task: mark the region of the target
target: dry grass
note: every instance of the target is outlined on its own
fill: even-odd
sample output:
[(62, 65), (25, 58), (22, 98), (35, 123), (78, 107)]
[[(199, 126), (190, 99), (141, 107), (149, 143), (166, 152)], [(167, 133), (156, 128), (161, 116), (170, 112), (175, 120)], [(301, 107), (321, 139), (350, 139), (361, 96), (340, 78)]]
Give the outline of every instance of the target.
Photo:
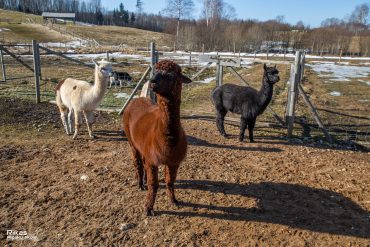
[(41, 23), (42, 21), (42, 17), (37, 15), (23, 13), (23, 12), (12, 11), (8, 10), (0, 9), (0, 17), (1, 15), (0, 21), (3, 22), (15, 22), (20, 23), (22, 22), (27, 23), (25, 22), (32, 23)]
[(39, 42), (62, 42), (71, 40), (71, 37), (62, 34), (56, 31), (49, 29), (48, 27), (37, 24), (13, 23), (8, 23), (0, 22), (0, 28), (6, 28), (10, 31), (2, 31), (0, 34), (0, 40), (4, 43), (29, 43), (33, 40), (37, 40)]
[(62, 26), (57, 24), (57, 28), (61, 28), (73, 33), (80, 37), (87, 39), (94, 39), (102, 45), (118, 45), (122, 44), (127, 45), (133, 47), (147, 47), (150, 42), (155, 42), (158, 47), (172, 46), (174, 37), (168, 34), (161, 33), (132, 28), (128, 27), (106, 26), (90, 26), (70, 25)]
[(64, 25), (62, 24), (56, 24), (52, 27), (50, 24), (47, 26), (42, 25), (42, 16), (32, 15), (14, 11), (9, 11), (0, 9), (0, 28), (7, 28), (12, 31), (0, 32), (0, 40), (4, 43), (12, 43), (29, 42), (34, 39), (40, 42), (62, 42), (71, 40), (75, 40), (78, 38), (96, 40), (99, 44), (104, 46), (109, 45), (119, 45), (121, 44), (137, 48), (147, 48), (150, 42), (156, 42), (157, 47), (163, 49), (170, 49), (173, 45), (174, 39), (173, 35), (149, 31), (127, 27), (107, 26), (90, 26), (74, 25), (70, 23)]

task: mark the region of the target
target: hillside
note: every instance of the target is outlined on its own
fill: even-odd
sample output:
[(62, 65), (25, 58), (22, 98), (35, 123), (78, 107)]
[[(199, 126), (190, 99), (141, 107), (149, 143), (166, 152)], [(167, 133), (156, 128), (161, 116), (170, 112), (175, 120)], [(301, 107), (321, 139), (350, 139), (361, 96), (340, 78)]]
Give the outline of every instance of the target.
[(173, 47), (173, 36), (168, 34), (143, 30), (129, 27), (107, 26), (84, 25), (78, 24), (74, 25), (70, 23), (66, 24), (43, 25), (41, 16), (27, 14), (19, 12), (0, 9), (0, 41), (3, 43), (16, 43), (29, 42), (34, 39), (40, 42), (65, 42), (79, 39), (88, 40), (94, 40), (101, 45), (120, 45), (132, 47), (147, 47), (150, 42), (155, 41), (158, 47)]

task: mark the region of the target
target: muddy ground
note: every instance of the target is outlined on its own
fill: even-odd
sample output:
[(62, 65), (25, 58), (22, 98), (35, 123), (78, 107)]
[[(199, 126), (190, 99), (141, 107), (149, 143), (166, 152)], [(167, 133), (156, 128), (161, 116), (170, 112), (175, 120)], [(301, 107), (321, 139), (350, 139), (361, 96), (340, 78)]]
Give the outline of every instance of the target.
[[(287, 141), (278, 129), (263, 127), (255, 128), (256, 143), (237, 142), (238, 126), (231, 123), (225, 127), (232, 137), (226, 140), (218, 134), (212, 118), (193, 116), (184, 117), (182, 121), (189, 142), (188, 155), (180, 167), (176, 184), (176, 194), (182, 205), (178, 208), (173, 207), (166, 196), (162, 180), (155, 207), (156, 216), (148, 218), (142, 213), (146, 192), (139, 191), (136, 186), (134, 171), (130, 158), (127, 139), (121, 135), (119, 119), (115, 114), (99, 113), (96, 125), (98, 139), (89, 140), (86, 131), (75, 142), (63, 133), (56, 107), (46, 103), (35, 105), (28, 101), (0, 98), (0, 187), (1, 191), (0, 210), (0, 229), (1, 245), (24, 246), (253, 246), (370, 246), (370, 164), (369, 153), (314, 145), (306, 145), (296, 141)], [(25, 231), (35, 240), (6, 240), (7, 230)]]

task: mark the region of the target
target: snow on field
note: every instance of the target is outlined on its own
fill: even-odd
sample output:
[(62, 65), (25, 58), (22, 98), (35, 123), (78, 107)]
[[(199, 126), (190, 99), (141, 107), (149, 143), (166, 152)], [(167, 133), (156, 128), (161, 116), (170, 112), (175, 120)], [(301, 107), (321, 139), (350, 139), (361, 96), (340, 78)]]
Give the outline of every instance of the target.
[(319, 74), (320, 77), (323, 77), (328, 78), (329, 81), (351, 81), (351, 79), (356, 78), (366, 78), (370, 76), (370, 67), (358, 66), (347, 65), (344, 63), (338, 64), (333, 62), (329, 62), (311, 61), (313, 62), (306, 65), (310, 67), (315, 71), (315, 72)]
[(357, 81), (363, 82), (370, 86), (370, 81), (360, 80)]
[[(219, 54), (217, 55), (224, 56), (230, 56), (234, 57), (239, 55), (239, 53), (227, 52), (217, 52), (215, 51), (213, 52), (204, 53), (200, 52), (192, 52), (192, 54), (197, 55), (201, 54), (214, 55)], [(306, 54), (306, 58), (309, 59), (335, 59), (339, 60), (339, 56), (322, 56), (312, 55)], [(242, 57), (255, 57), (253, 56), (260, 57), (265, 57), (268, 55), (265, 53), (256, 53), (258, 54), (250, 53), (240, 53), (241, 58)], [(370, 57), (341, 57), (342, 60), (370, 60)], [(269, 53), (269, 57), (284, 57), (284, 53)], [(291, 53), (287, 53), (286, 55), (285, 53), (285, 57), (290, 58), (294, 58), (295, 54)], [(183, 51), (176, 51), (176, 54), (188, 54), (187, 52)]]
[(331, 96), (341, 96), (342, 94), (340, 92), (336, 91), (333, 91), (329, 93)]
[(75, 23), (82, 26), (96, 26), (96, 25), (88, 23), (76, 21)]
[(114, 93), (113, 96), (114, 94), (115, 98), (127, 98), (130, 96), (126, 93)]
[(0, 32), (8, 31), (12, 31), (10, 29), (6, 28), (0, 28)]
[(71, 48), (86, 47), (88, 43), (88, 41), (80, 39), (81, 40), (76, 40), (65, 42), (50, 42), (40, 43), (40, 45), (47, 47), (57, 47), (62, 48), (66, 47)]
[(199, 80), (194, 82), (206, 83), (209, 83), (217, 79), (215, 78), (217, 77), (210, 77), (203, 80)]

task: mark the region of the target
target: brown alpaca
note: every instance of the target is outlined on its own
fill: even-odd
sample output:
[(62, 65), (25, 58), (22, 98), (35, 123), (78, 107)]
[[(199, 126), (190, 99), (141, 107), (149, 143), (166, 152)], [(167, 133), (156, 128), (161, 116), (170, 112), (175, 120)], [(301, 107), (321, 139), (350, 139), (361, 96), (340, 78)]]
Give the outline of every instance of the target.
[(144, 190), (143, 178), (145, 169), (147, 180), (148, 190), (145, 208), (147, 216), (154, 215), (153, 208), (159, 184), (158, 181), (158, 165), (165, 165), (165, 180), (167, 193), (172, 203), (178, 204), (174, 192), (174, 184), (180, 163), (185, 157), (187, 149), (187, 143), (185, 134), (180, 122), (180, 110), (182, 83), (189, 83), (192, 81), (187, 77), (182, 75), (180, 66), (169, 60), (164, 60), (156, 64), (156, 73), (150, 80), (150, 86), (155, 93), (157, 98), (157, 105), (152, 104), (151, 100), (144, 98), (133, 99), (124, 112), (123, 119), (123, 126), (131, 148), (134, 166), (136, 167), (137, 176), (139, 189)]

